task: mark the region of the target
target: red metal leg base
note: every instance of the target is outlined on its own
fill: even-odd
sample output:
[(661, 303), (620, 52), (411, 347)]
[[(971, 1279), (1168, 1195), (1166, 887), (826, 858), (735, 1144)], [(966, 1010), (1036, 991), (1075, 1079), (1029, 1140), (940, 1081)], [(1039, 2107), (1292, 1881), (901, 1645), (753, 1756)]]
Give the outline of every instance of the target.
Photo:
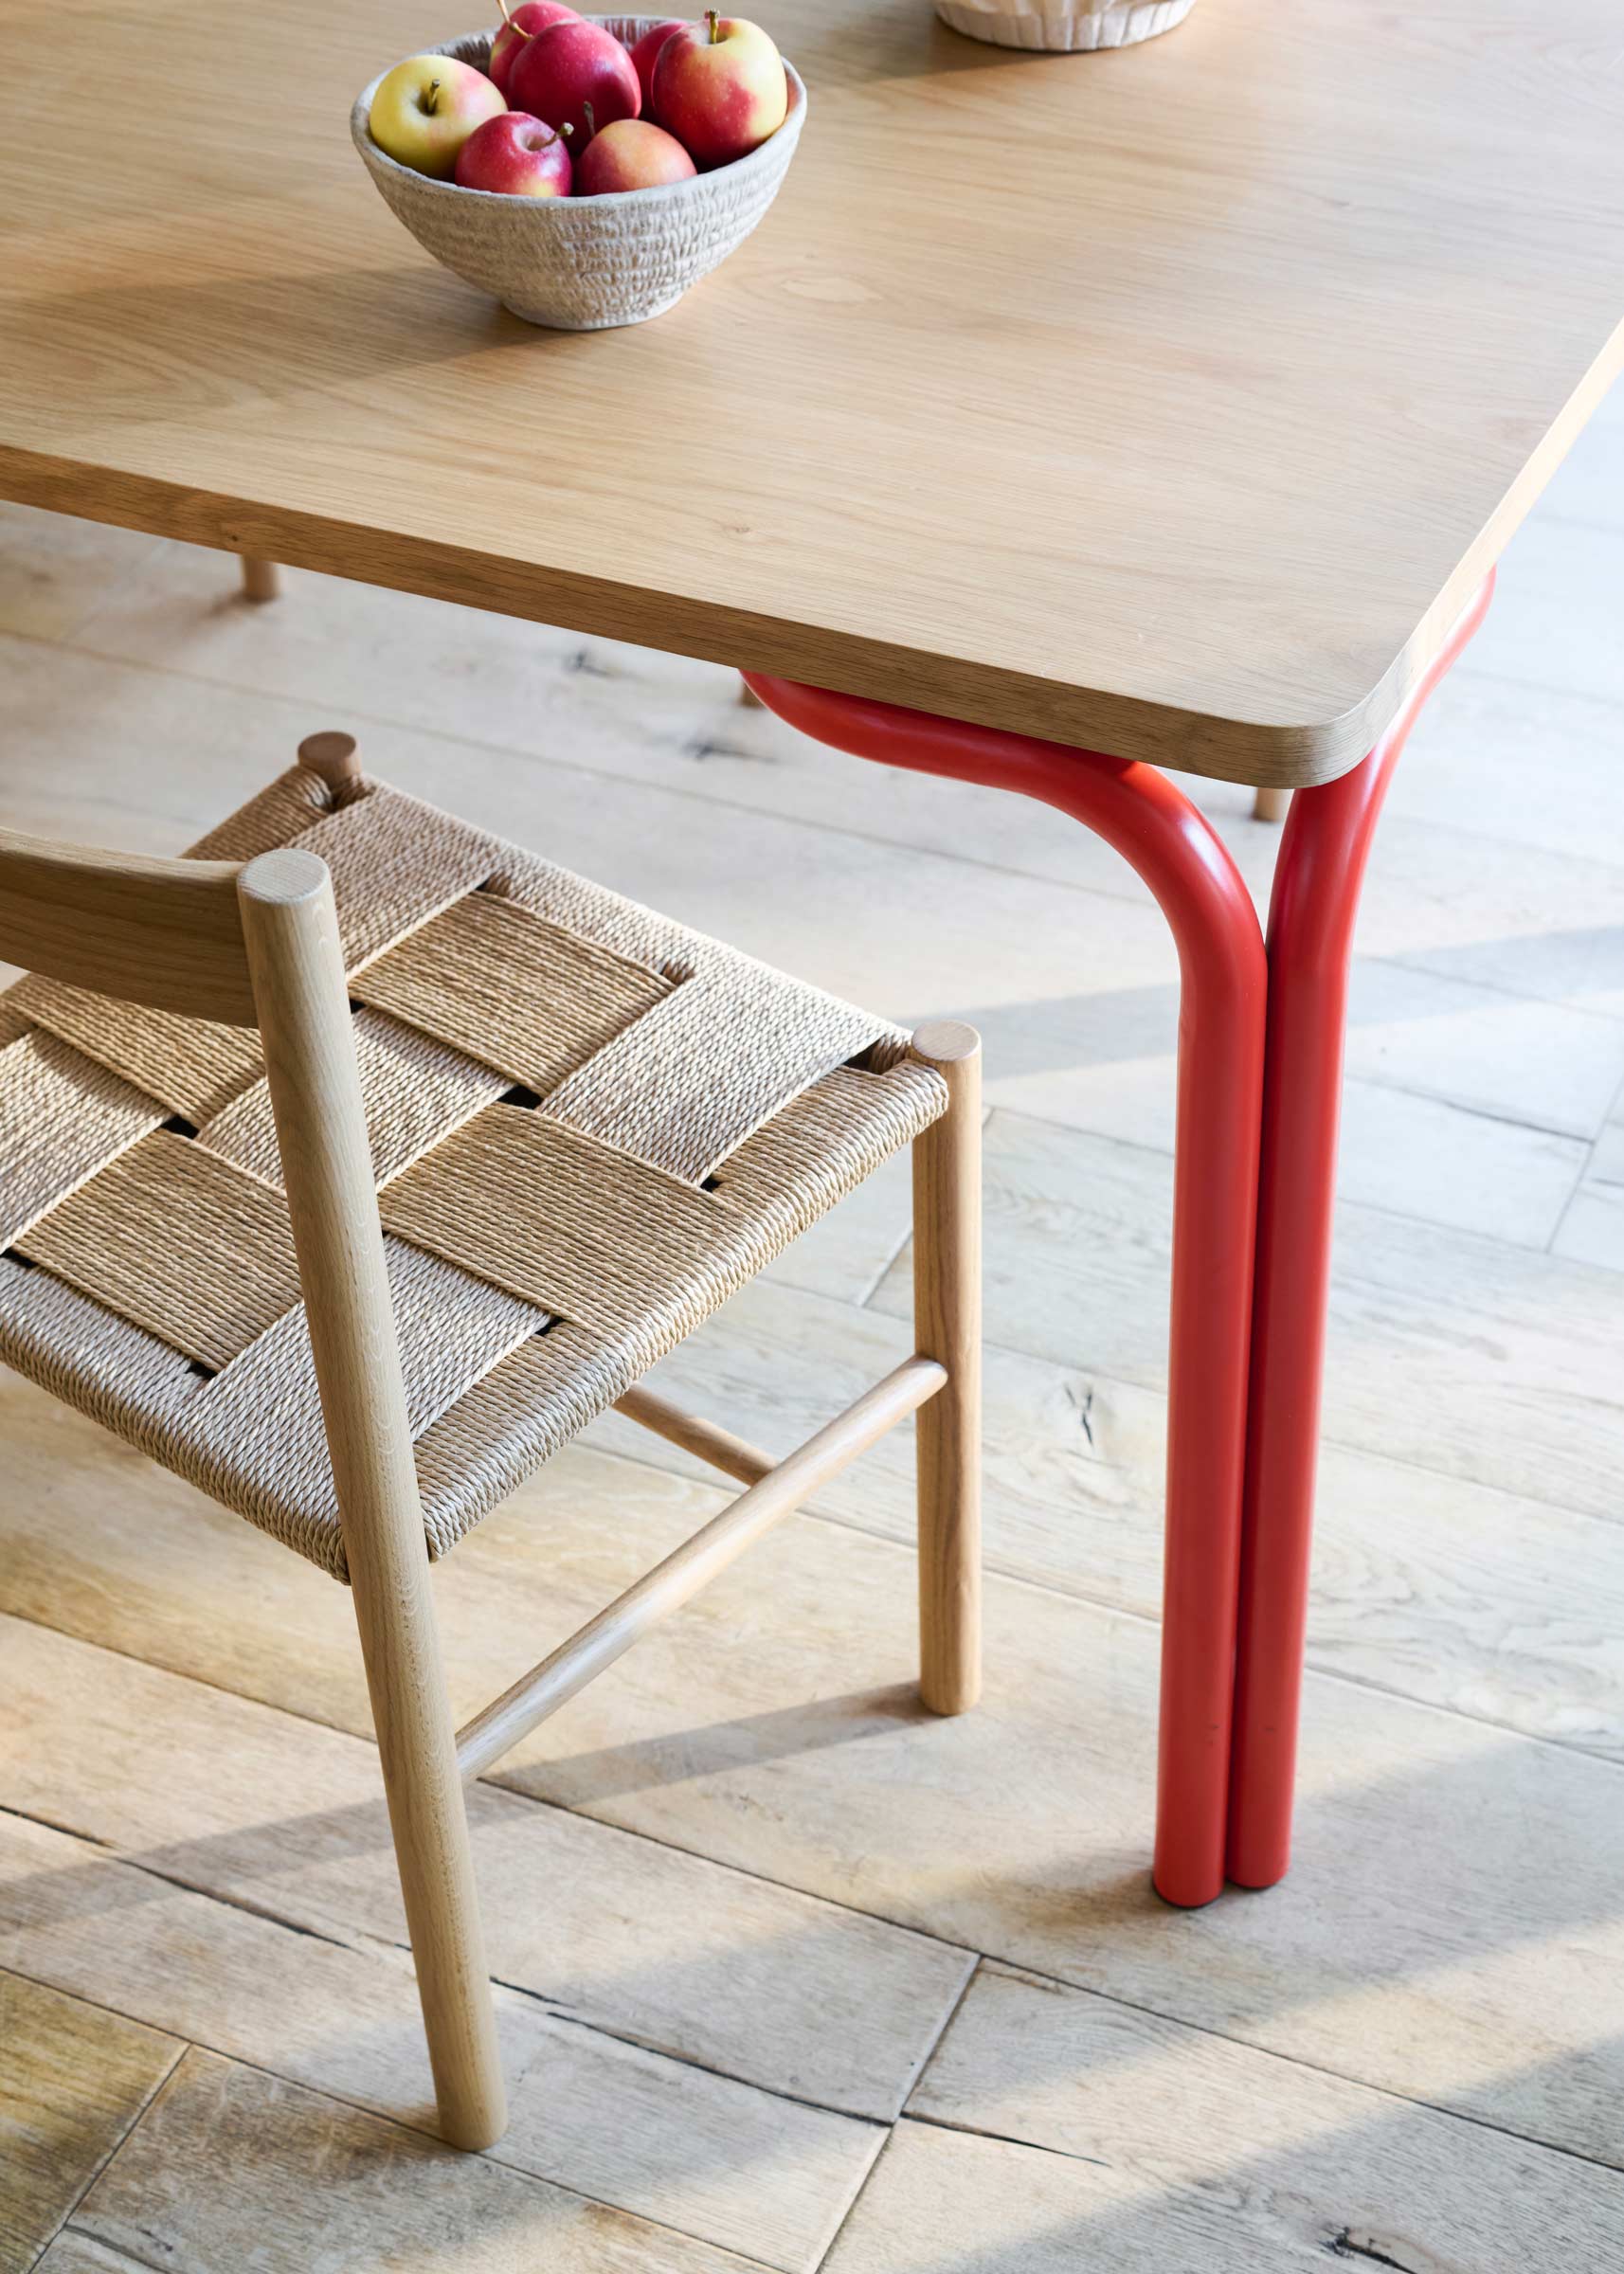
[(1267, 975), (1262, 935), (1250, 897), (1227, 852), (1200, 813), (1154, 767), (747, 673), (747, 683), (767, 706), (819, 741), (881, 763), (1010, 789), (1052, 804), (1096, 832), (1128, 858), (1157, 897), (1176, 939), (1182, 973), (1159, 1783), (1154, 1877), (1159, 1893), (1176, 1905), (1200, 1905), (1218, 1895), (1223, 1883)]
[(1282, 1879), (1289, 1866), (1331, 1239), (1348, 972), (1354, 927), (1368, 854), (1389, 781), (1416, 715), (1483, 619), (1493, 590), (1491, 576), (1376, 750), (1357, 769), (1327, 785), (1295, 793), (1275, 869), (1269, 926), (1270, 984), (1244, 1535), (1239, 1613), (1228, 1876), (1245, 1886), (1265, 1887)]

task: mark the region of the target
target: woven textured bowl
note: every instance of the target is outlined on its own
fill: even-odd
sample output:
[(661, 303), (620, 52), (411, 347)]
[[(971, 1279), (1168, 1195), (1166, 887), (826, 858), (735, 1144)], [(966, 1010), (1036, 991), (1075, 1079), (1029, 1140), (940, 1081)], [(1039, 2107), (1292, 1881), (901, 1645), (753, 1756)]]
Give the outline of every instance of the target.
[[(464, 280), (496, 296), (514, 315), (538, 326), (581, 332), (637, 323), (661, 314), (729, 257), (758, 225), (776, 195), (794, 153), (805, 117), (807, 90), (787, 63), (790, 100), (785, 124), (744, 159), (683, 182), (604, 197), (537, 199), (473, 190), (420, 174), (391, 159), (370, 139), (370, 106), (383, 72), (357, 98), (351, 117), (352, 138), (373, 180), (393, 213), (432, 256)], [(462, 37), (428, 50), (485, 67), (493, 33)], [(591, 18), (623, 39), (634, 40), (661, 18), (608, 15)]]
[(1189, 13), (1195, 0), (936, 0), (937, 14), (954, 29), (989, 43), (1038, 51), (1076, 51), (1127, 45), (1173, 28)]

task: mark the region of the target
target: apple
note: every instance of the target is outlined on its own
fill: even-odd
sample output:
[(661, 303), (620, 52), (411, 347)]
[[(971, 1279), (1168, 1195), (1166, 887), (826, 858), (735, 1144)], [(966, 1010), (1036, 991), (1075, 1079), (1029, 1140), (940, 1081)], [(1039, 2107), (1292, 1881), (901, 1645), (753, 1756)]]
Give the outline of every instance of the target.
[(489, 63), (489, 77), (505, 95), (512, 65), (528, 36), (559, 22), (575, 20), (580, 12), (559, 0), (524, 0), (524, 4), (510, 10), (505, 0), (500, 0), (504, 21), (493, 39)]
[(690, 154), (675, 137), (650, 120), (620, 119), (603, 128), (589, 142), (576, 172), (576, 190), (582, 196), (615, 194), (693, 178), (697, 171)]
[(568, 139), (542, 121), (523, 113), (509, 111), (484, 121), (464, 143), (456, 162), (455, 179), (461, 187), (494, 193), (534, 197), (569, 196), (573, 172)]
[(767, 139), (785, 121), (788, 105), (787, 79), (780, 55), (770, 37), (755, 24), (708, 9), (703, 24), (689, 25), (670, 35), (660, 49), (654, 71), (653, 106), (660, 121), (685, 145), (700, 168), (713, 168), (740, 158)]
[(686, 20), (667, 19), (656, 24), (631, 46), (630, 51), (641, 86), (643, 115), (651, 115), (653, 110), (653, 73), (658, 57), (666, 41), (674, 32), (687, 28)]
[(471, 65), (443, 55), (419, 55), (398, 64), (379, 82), (370, 106), (369, 128), (373, 141), (397, 162), (438, 179), (450, 178), (463, 144), (478, 126), (507, 110), (503, 96), (485, 75)]
[(618, 119), (638, 117), (641, 107), (641, 88), (629, 53), (607, 30), (580, 19), (553, 25), (534, 34), (524, 44), (510, 72), (508, 92), (513, 107), (537, 117), (559, 131), (568, 125), (573, 130), (575, 151), (582, 152), (595, 130), (586, 117), (589, 104), (599, 129)]

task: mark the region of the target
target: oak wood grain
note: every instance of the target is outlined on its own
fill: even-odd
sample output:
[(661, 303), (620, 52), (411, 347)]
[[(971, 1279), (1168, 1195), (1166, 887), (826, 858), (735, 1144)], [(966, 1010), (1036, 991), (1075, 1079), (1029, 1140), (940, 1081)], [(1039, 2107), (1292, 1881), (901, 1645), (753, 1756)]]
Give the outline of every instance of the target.
[[(1385, 15), (1375, 37), (1362, 0), (1285, 11), (1269, 0), (1199, 9), (1177, 38), (1098, 58), (1011, 56), (954, 38), (918, 0), (778, 0), (766, 18), (810, 84), (814, 117), (780, 202), (752, 242), (668, 317), (631, 332), (575, 338), (532, 331), (435, 268), (372, 196), (344, 133), (348, 102), (375, 69), (447, 27), (432, 0), (362, 0), (335, 21), (313, 0), (239, 22), (196, 0), (168, 6), (61, 23), (44, 0), (9, 0), (8, 34), (52, 64), (26, 76), (0, 174), (12, 235), (0, 316), (0, 490), (15, 499), (1263, 784), (1320, 780), (1357, 762), (1572, 440), (1623, 355), (1624, 99), (1611, 0), (1493, 0)], [(30, 154), (67, 133), (88, 67), (125, 90), (125, 130), (97, 170), (42, 177)], [(270, 80), (302, 57), (271, 169), (252, 137), (230, 133), (231, 89)]]
[[(1254, 2274), (1308, 2274), (1330, 2258), (1447, 2274), (1520, 2274), (1561, 2262), (1606, 2264), (1624, 2227), (1624, 2175), (1054, 1983), (984, 1965), (909, 2103), (911, 2116), (984, 2138), (962, 2157), (958, 2139), (904, 2129), (831, 2261), (832, 2274), (919, 2265), (904, 2244), (906, 2207), (921, 2189), (945, 2228), (993, 2205), (1009, 2220), (1008, 2239), (977, 2265), (1028, 2274), (1084, 2264), (1110, 2268), (1236, 2266)], [(1002, 2142), (1046, 2152), (1000, 2159)]]
[[(478, 1871), (490, 1899), (493, 1972), (564, 2020), (781, 2094), (873, 2120), (892, 2120), (968, 1974), (969, 1956), (905, 1930), (482, 1784), (467, 1798)], [(0, 1618), (9, 1695), (0, 1707), (0, 1806), (36, 1815), (216, 1897), (327, 1935), (402, 1943), (406, 1929), (372, 1750), (364, 1741), (28, 1623)]]
[(194, 2048), (188, 2052), (170, 2085), (93, 2190), (75, 2223), (81, 2233), (58, 2245), (42, 2274), (113, 2274), (125, 2266), (162, 2266), (178, 2274), (218, 2274), (248, 2265), (309, 2274), (351, 2274), (432, 2265), (468, 2274), (748, 2274), (749, 2262), (478, 2157), (448, 2156), (420, 2137), (318, 2093)]
[[(1387, 1368), (1363, 1381), (1361, 1350), (1344, 1343), (1343, 1441), (1322, 1446), (1309, 1637), (1309, 1663), (1359, 1681), (1624, 1761), (1624, 1525), (1456, 1474), (1453, 1425), (1430, 1447), (1422, 1431), (1443, 1398), (1421, 1363), (1405, 1403)], [(1102, 1363), (1040, 1359), (995, 1344), (985, 1351), (985, 1565), (1149, 1619), (1160, 1615), (1166, 1404), (1162, 1391), (1118, 1379)], [(757, 1282), (662, 1364), (654, 1379), (679, 1401), (700, 1395), (764, 1441), (811, 1426), (817, 1398), (846, 1394), (911, 1345), (907, 1323), (795, 1289)], [(816, 1510), (905, 1543), (913, 1533), (912, 1449), (900, 1434), (875, 1450), (859, 1473), (831, 1482), (812, 1505)], [(1447, 1293), (1453, 1269), (1431, 1302), (1419, 1289), (1405, 1309), (1407, 1346), (1445, 1352), (1461, 1321)], [(608, 1420), (588, 1440), (639, 1461), (703, 1478), (691, 1457)], [(1408, 1458), (1396, 1460), (1382, 1451), (1378, 1410), (1393, 1415)]]
[[(84, 616), (70, 677), (47, 646), (0, 641), (18, 749), (51, 748), (50, 770), (12, 768), (7, 818), (39, 833), (167, 851), (210, 823), (240, 785), (248, 795), (315, 715), (390, 721), (390, 778), (493, 826), (575, 836), (561, 858), (619, 879), (636, 863), (638, 894), (665, 907), (695, 878), (685, 913), (737, 939), (761, 911), (721, 899), (720, 843), (747, 874), (794, 858), (809, 882), (793, 900), (775, 893), (757, 951), (799, 966), (856, 934), (845, 897), (836, 921), (778, 941), (799, 904), (818, 909), (851, 869), (883, 857), (889, 889), (863, 901), (877, 919), (935, 854), (953, 857), (979, 904), (975, 929), (895, 910), (895, 931), (857, 967), (899, 974), (893, 1004), (912, 1016), (987, 1005), (1060, 998), (1101, 972), (1116, 979), (1117, 940), (1071, 939), (1059, 894), (1030, 901), (1026, 931), (1051, 941), (1054, 975), (1032, 982), (1004, 939), (986, 948), (981, 927), (997, 923), (999, 870), (1150, 904), (1122, 857), (1046, 807), (993, 789), (893, 772), (809, 742), (768, 713), (741, 714), (731, 676), (710, 664), (298, 571), (283, 607), (255, 614), (220, 599), (229, 568), (212, 553), (15, 506), (0, 506), (0, 625)], [(1589, 532), (1552, 524), (1545, 503), (1514, 543), (1488, 624), (1427, 712), (1391, 789), (1360, 912), (1360, 952), (1547, 1002), (1624, 1011), (1624, 946), (1616, 863), (1624, 857), (1624, 706), (1578, 696), (1526, 671), (1552, 619), (1578, 624), (1566, 644), (1597, 661), (1611, 638), (1617, 579), (1568, 540)], [(1250, 821), (1239, 785), (1189, 783), (1264, 905), (1279, 838)], [(1610, 477), (1593, 464), (1593, 444), (1624, 432), (1624, 388), (1616, 388), (1564, 468), (1595, 489)], [(820, 835), (757, 836), (755, 814), (820, 824)], [(1480, 1056), (1483, 1074), (1517, 1078), (1521, 1043)], [(1020, 1065), (1020, 1030), (999, 1037), (1002, 1076)], [(981, 953), (981, 977), (949, 952), (959, 930)], [(938, 961), (934, 992), (912, 974), (922, 947)], [(1600, 495), (1624, 526), (1624, 478)], [(988, 999), (986, 969), (1008, 969), (1008, 991)], [(1526, 1092), (1511, 1117), (1542, 1122)], [(193, 675), (185, 693), (152, 664)], [(120, 725), (116, 757), (104, 724), (114, 707)]]
[(237, 1025), (257, 1023), (237, 909), (236, 864), (203, 860), (163, 860), (134, 853), (92, 850), (3, 831), (0, 835), (0, 957), (44, 975), (127, 1001)]
[[(1163, 2165), (1164, 2128), (1176, 2122), (1174, 2095), (1159, 2101), (1132, 2075), (1120, 2081), (1124, 2131), (1136, 2124), (1145, 2154), (1106, 2162), (911, 2121), (901, 2125), (826, 2265), (829, 2274), (1202, 2274), (1211, 2266), (1254, 2274), (1319, 2274), (1327, 2265), (1404, 2268), (1406, 2274), (1552, 2274), (1566, 2264), (1606, 2265), (1615, 2247), (1620, 2196), (1615, 2175), (1521, 2144), (1454, 2123), (1405, 2143), (1406, 2121), (1420, 2113), (1369, 2095), (1363, 2121), (1334, 2136), (1297, 2181), (1289, 2154), (1238, 2152), (1213, 2175), (1192, 2180)], [(1316, 2092), (1317, 2077), (1293, 2069), (1302, 2123), (1337, 2121), (1338, 2103)]]
[(976, 1030), (959, 1021), (935, 1020), (913, 1031), (910, 1055), (939, 1072), (949, 1091), (947, 1112), (914, 1141), (912, 1239), (915, 1345), (947, 1369), (945, 1387), (914, 1422), (922, 1700), (931, 1710), (948, 1715), (968, 1711), (980, 1695), (983, 1454), (982, 1209), (982, 1050)]
[[(373, 1718), (444, 2138), (465, 2150), (490, 2147), (505, 2129), (504, 2093), (482, 1933), (432, 1597), (424, 1526), (332, 879), (319, 857), (287, 847), (250, 860), (238, 879), (243, 932), (262, 1031), (280, 1155)], [(352, 765), (355, 746), (340, 735), (318, 739), (317, 758), (336, 768)]]
[(242, 564), (242, 587), (244, 600), (253, 605), (263, 605), (276, 600), (280, 594), (280, 571), (277, 563), (245, 555)]
[(139, 2263), (76, 2229), (67, 2229), (61, 2234), (39, 2262), (35, 2274), (146, 2274)]
[[(1618, 1364), (1618, 1293), (1616, 1276), (1478, 1235), (1411, 1220), (1369, 1205), (1345, 1202), (1338, 1209), (1323, 1433), (1335, 1440), (1617, 1523), (1617, 1480), (1624, 1458), (1624, 1387)], [(985, 1130), (986, 1199), (985, 1295), (987, 1332), (993, 1343), (1063, 1364), (1089, 1351), (1106, 1355), (1114, 1379), (1164, 1388), (1171, 1203), (1168, 1164), (1159, 1152), (996, 1110)], [(909, 1260), (902, 1256), (875, 1295), (874, 1307), (901, 1319), (911, 1310)]]
[(0, 1973), (0, 2267), (30, 2267), (183, 2051), (180, 2042), (13, 1974)]
[(776, 1465), (776, 1460), (704, 1417), (672, 1404), (638, 1382), (615, 1402), (613, 1410), (641, 1428), (697, 1460), (707, 1472), (720, 1471), (749, 1487), (765, 1479)]
[[(1316, 1674), (1308, 1685), (1299, 1850), (1291, 1879), (1264, 1903), (1234, 1897), (1190, 1922), (1155, 1902), (1147, 1877), (1158, 1640), (1153, 1626), (991, 1574), (985, 1585), (987, 1691), (981, 1711), (943, 1723), (916, 1706), (911, 1549), (804, 1515), (787, 1524), (502, 1765), (502, 1786), (1308, 2063), (1613, 2162), (1619, 2158), (1614, 2109), (1624, 2085), (1624, 1953), (1615, 1892), (1624, 1858), (1618, 1768)], [(369, 1724), (343, 1601), (248, 1528), (161, 1478), (149, 1497), (132, 1457), (113, 1491), (96, 1471), (58, 1495), (50, 1560), (81, 1631), (117, 1628), (138, 1652), (360, 1731)], [(468, 1538), (436, 1575), (450, 1679), (460, 1710), (672, 1546), (726, 1495), (571, 1448)]]
[[(213, 2050), (432, 2134), (436, 2123), (409, 1962), (399, 1947), (283, 1925), (19, 1815), (0, 1815), (0, 1964)], [(867, 2171), (881, 2136), (876, 2127), (788, 2101), (564, 2022), (536, 2000), (501, 1990), (496, 2003), (512, 2093), (510, 2128), (491, 2157), (793, 2274), (811, 2274)]]
[(911, 1354), (852, 1404), (626, 1589), (488, 1705), (457, 1734), (457, 1758), (463, 1777), (478, 1777), (490, 1769), (529, 1733), (579, 1694), (656, 1626), (700, 1592), (832, 1476), (853, 1461), (904, 1418), (945, 1393), (950, 1377), (939, 1362)]

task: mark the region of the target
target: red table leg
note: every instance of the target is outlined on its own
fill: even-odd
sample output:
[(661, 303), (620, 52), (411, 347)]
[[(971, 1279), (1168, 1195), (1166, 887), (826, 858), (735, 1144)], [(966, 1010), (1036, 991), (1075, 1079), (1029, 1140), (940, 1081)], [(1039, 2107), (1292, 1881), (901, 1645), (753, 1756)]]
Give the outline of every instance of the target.
[(1246, 1886), (1272, 1886), (1288, 1870), (1305, 1633), (1350, 950), (1367, 857), (1387, 786), (1411, 728), (1426, 700), (1484, 618), (1493, 587), (1490, 577), (1375, 751), (1353, 771), (1326, 785), (1295, 792), (1277, 860), (1269, 923), (1270, 984), (1249, 1440), (1237, 1654), (1228, 1875)]
[(813, 737), (870, 760), (1019, 791), (1056, 806), (1104, 838), (1128, 858), (1157, 897), (1176, 938), (1182, 971), (1159, 1788), (1154, 1875), (1159, 1892), (1179, 1905), (1208, 1903), (1223, 1886), (1267, 969), (1260, 929), (1248, 893), (1221, 842), (1197, 809), (1154, 767), (749, 674), (747, 683), (769, 708)]

